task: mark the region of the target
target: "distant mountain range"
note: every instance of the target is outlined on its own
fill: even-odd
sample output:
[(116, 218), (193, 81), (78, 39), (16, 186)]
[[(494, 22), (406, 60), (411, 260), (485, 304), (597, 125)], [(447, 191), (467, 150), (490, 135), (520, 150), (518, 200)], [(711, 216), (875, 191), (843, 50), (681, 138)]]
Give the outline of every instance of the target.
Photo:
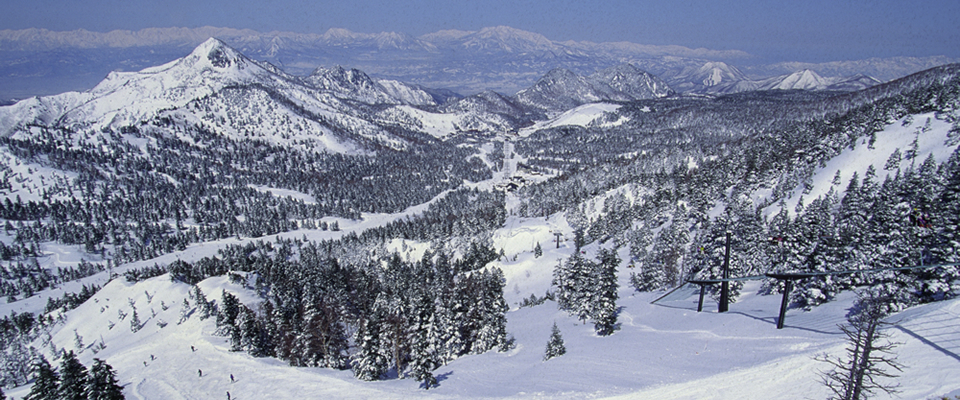
[(147, 125), (164, 126), (174, 123), (185, 126), (198, 126), (230, 138), (258, 137), (275, 144), (306, 143), (337, 153), (361, 153), (383, 147), (406, 149), (410, 143), (472, 131), (500, 133), (517, 131), (533, 122), (587, 103), (628, 101), (666, 97), (675, 94), (662, 80), (629, 64), (621, 64), (584, 77), (566, 69), (553, 69), (532, 86), (511, 96), (489, 91), (466, 97), (393, 80), (372, 78), (360, 70), (341, 67), (319, 68), (306, 76), (291, 75), (268, 63), (251, 59), (217, 39), (208, 39), (186, 56), (162, 65), (135, 72), (112, 72), (91, 90), (30, 98), (0, 109), (0, 137), (29, 134), (36, 129), (56, 129), (93, 134), (107, 130), (123, 130)]
[[(84, 31), (56, 32), (42, 29), (0, 30), (0, 100), (89, 89), (111, 71), (135, 71), (183, 56), (210, 37), (215, 37), (255, 60), (267, 61), (290, 75), (307, 76), (319, 67), (328, 68), (341, 65), (362, 70), (374, 77), (405, 82), (423, 87), (440, 88), (466, 95), (492, 90), (509, 95), (534, 85), (549, 71), (559, 68), (584, 76), (615, 66), (629, 63), (659, 78), (677, 92), (716, 94), (771, 88), (797, 88), (827, 90), (853, 90), (943, 64), (960, 61), (944, 57), (911, 58), (907, 57), (834, 62), (817, 64), (789, 62), (766, 65), (734, 65), (751, 63), (751, 55), (742, 51), (646, 45), (625, 42), (601, 43), (550, 40), (540, 34), (499, 26), (473, 31), (445, 30), (417, 37), (395, 32), (361, 33), (335, 28), (321, 34), (305, 34), (285, 32), (262, 32), (224, 28), (154, 28), (137, 31), (114, 31), (103, 33)], [(807, 70), (801, 77), (792, 75)]]

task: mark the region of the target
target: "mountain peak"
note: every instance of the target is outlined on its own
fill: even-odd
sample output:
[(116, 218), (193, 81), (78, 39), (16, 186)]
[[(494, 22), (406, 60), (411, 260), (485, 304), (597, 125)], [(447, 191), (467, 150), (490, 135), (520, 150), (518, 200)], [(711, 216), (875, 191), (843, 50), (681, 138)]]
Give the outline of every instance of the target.
[(211, 37), (195, 48), (188, 57), (192, 56), (198, 59), (207, 59), (211, 65), (218, 68), (225, 68), (242, 62), (244, 57), (238, 52), (227, 45), (222, 41), (216, 38)]
[(534, 85), (517, 93), (515, 97), (519, 103), (536, 107), (548, 111), (564, 111), (583, 104), (604, 101), (627, 101), (665, 97), (674, 93), (667, 84), (658, 78), (630, 64), (620, 64), (598, 72), (588, 77), (582, 76), (570, 70), (558, 68), (549, 71)]
[(464, 47), (471, 48), (476, 48), (486, 50), (500, 50), (510, 52), (522, 52), (542, 50), (550, 50), (556, 47), (553, 42), (542, 35), (506, 26), (484, 27), (478, 32), (469, 35), (463, 38), (467, 40), (463, 44)]
[(327, 39), (343, 39), (354, 38), (357, 34), (347, 29), (343, 28), (329, 28), (322, 36)]
[(788, 75), (769, 85), (769, 89), (780, 89), (787, 90), (794, 89), (821, 90), (825, 88), (831, 83), (812, 70), (808, 69), (804, 69)]

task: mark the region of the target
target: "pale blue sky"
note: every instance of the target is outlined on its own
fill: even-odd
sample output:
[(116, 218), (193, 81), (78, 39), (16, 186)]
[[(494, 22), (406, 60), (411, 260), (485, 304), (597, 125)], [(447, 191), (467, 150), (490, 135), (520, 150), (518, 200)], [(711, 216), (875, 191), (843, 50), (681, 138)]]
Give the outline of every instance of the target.
[(803, 61), (816, 62), (874, 57), (943, 55), (960, 58), (960, 0), (887, 0), (865, 1), (833, 0), (715, 1), (671, 0), (654, 1), (634, 0), (589, 1), (559, 0), (430, 0), (248, 1), (224, 1), (173, 0), (164, 2), (137, 0), (6, 0), (0, 15), (0, 29), (46, 28), (52, 30), (84, 29), (102, 32), (118, 29), (137, 30), (148, 27), (190, 27), (209, 26), (320, 33), (332, 27), (339, 27), (358, 32), (394, 31), (418, 35), (444, 29), (476, 30), (488, 26), (505, 25), (542, 34), (551, 40), (628, 41), (633, 43), (743, 50), (757, 56), (759, 61)]

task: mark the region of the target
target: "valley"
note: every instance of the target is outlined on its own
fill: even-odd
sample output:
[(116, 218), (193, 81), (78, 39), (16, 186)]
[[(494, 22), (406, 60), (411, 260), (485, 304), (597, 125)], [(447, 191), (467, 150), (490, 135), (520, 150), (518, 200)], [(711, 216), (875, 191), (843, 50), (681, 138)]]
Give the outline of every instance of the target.
[[(960, 64), (948, 64), (883, 83), (832, 88), (808, 73), (791, 82), (821, 82), (814, 91), (768, 83), (730, 92), (675, 91), (669, 82), (628, 63), (584, 74), (556, 68), (512, 96), (489, 91), (462, 97), (337, 66), (299, 77), (247, 56), (218, 39), (208, 39), (182, 58), (137, 72), (114, 72), (91, 90), (28, 99), (0, 108), (0, 203), (3, 315), (3, 391), (21, 399), (33, 390), (29, 369), (41, 356), (55, 366), (65, 351), (74, 351), (85, 366), (100, 358), (114, 367), (126, 398), (150, 399), (327, 397), (332, 398), (822, 398), (830, 394), (817, 374), (830, 366), (814, 359), (819, 355), (843, 356), (845, 343), (840, 326), (869, 298), (883, 299), (890, 338), (905, 369), (897, 373), (903, 398), (960, 395), (957, 334), (960, 246)], [(942, 264), (933, 269), (805, 279), (792, 290), (786, 328), (775, 329), (781, 288), (773, 279), (735, 284), (731, 312), (696, 311), (698, 290), (685, 281), (718, 278), (727, 246), (733, 276), (792, 271), (813, 273)], [(552, 323), (562, 332), (567, 354), (543, 360)], [(665, 301), (650, 302), (680, 285)]]

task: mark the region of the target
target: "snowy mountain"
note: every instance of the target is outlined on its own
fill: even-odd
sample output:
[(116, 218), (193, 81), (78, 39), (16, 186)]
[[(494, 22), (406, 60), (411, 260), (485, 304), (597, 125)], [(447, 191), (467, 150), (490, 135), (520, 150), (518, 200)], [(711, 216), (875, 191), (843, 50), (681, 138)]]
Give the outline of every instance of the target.
[[(955, 316), (960, 310), (960, 251), (955, 240), (960, 216), (960, 154), (956, 134), (960, 111), (960, 64), (943, 66), (846, 94), (811, 89), (840, 84), (810, 70), (766, 82), (766, 89), (720, 96), (679, 96), (638, 63), (580, 72), (556, 68), (514, 96), (487, 90), (464, 98), (343, 67), (318, 68), (300, 77), (248, 56), (214, 38), (175, 61), (134, 72), (116, 72), (88, 91), (27, 99), (0, 109), (0, 296), (0, 379), (5, 395), (22, 398), (39, 386), (29, 369), (43, 357), (56, 366), (69, 349), (88, 367), (97, 357), (113, 366), (127, 398), (297, 398), (309, 393), (331, 398), (823, 398), (831, 394), (818, 373), (832, 367), (815, 356), (843, 359), (851, 347), (838, 324), (851, 325), (870, 304), (882, 304), (890, 326), (883, 328), (905, 369), (893, 372), (906, 399), (959, 395)], [(727, 247), (734, 281), (730, 313), (715, 312), (710, 300), (697, 312), (700, 289), (683, 282), (718, 278)], [(475, 45), (496, 55), (522, 48), (547, 52), (550, 44), (508, 29), (491, 29)], [(746, 83), (732, 66), (715, 64), (688, 70), (685, 80), (706, 89)], [(407, 36), (363, 38), (386, 50), (414, 43)], [(805, 272), (789, 294), (768, 272)], [(432, 43), (473, 40), (470, 32), (448, 31), (431, 36)], [(554, 325), (566, 352), (546, 355)], [(331, 31), (327, 39), (344, 44), (357, 40), (350, 32)], [(788, 299), (784, 328), (776, 330), (783, 298)], [(286, 38), (270, 43), (282, 55)], [(919, 263), (936, 268), (901, 270)]]
[(878, 80), (861, 74), (845, 77), (822, 77), (815, 70), (805, 69), (784, 75), (761, 79), (751, 79), (738, 69), (719, 62), (709, 62), (696, 69), (690, 68), (675, 76), (671, 76), (666, 80), (683, 92), (703, 94), (721, 95), (760, 90), (801, 90), (824, 91), (858, 91), (879, 84)]
[(600, 71), (592, 75), (585, 77), (564, 69), (553, 69), (534, 85), (517, 93), (515, 97), (518, 103), (552, 112), (564, 111), (583, 104), (605, 101), (628, 101), (666, 97), (674, 93), (662, 80), (629, 64), (623, 64)]
[(374, 80), (361, 71), (354, 69), (347, 70), (339, 65), (329, 69), (319, 68), (310, 75), (304, 78), (303, 81), (314, 88), (335, 93), (338, 97), (368, 104), (407, 104), (421, 106), (434, 106), (438, 104), (431, 94), (419, 88), (396, 81), (390, 80)]
[(686, 68), (677, 74), (668, 78), (668, 83), (674, 88), (682, 92), (700, 92), (719, 85), (735, 85), (739, 82), (747, 80), (747, 77), (738, 69), (722, 62), (708, 62), (698, 66)]
[[(328, 69), (320, 68), (307, 77), (290, 76), (269, 64), (253, 61), (217, 39), (210, 39), (181, 59), (137, 72), (114, 72), (92, 90), (28, 99), (0, 110), (0, 135), (26, 134), (28, 126), (66, 129), (73, 132), (106, 130), (139, 125), (161, 119), (171, 119), (183, 124), (202, 124), (227, 137), (242, 138), (251, 135), (270, 138), (271, 143), (290, 144), (289, 132), (294, 132), (295, 140), (304, 140), (334, 152), (355, 152), (371, 143), (404, 149), (407, 140), (396, 136), (377, 123), (368, 107), (409, 105), (434, 108), (440, 100), (446, 100), (451, 95), (438, 91), (432, 91), (390, 80), (374, 80), (361, 71), (339, 67)], [(384, 121), (392, 126), (397, 121)]]
[(505, 26), (496, 26), (482, 29), (457, 38), (460, 42), (459, 46), (465, 49), (471, 49), (483, 52), (501, 52), (515, 53), (538, 52), (548, 52), (557, 51), (561, 48), (545, 37), (539, 34), (528, 32)]
[(162, 63), (177, 57), (211, 37), (217, 37), (249, 57), (276, 65), (289, 74), (300, 76), (308, 75), (319, 66), (330, 67), (341, 65), (362, 70), (374, 77), (451, 90), (469, 95), (489, 90), (512, 94), (536, 83), (539, 78), (554, 68), (564, 68), (580, 74), (589, 74), (612, 66), (628, 63), (661, 77), (677, 91), (687, 92), (743, 79), (735, 69), (743, 70), (754, 81), (810, 69), (829, 79), (863, 74), (885, 81), (957, 60), (943, 57), (874, 59), (813, 64), (788, 62), (769, 65), (732, 67), (734, 63), (751, 56), (741, 51), (729, 50), (691, 49), (681, 46), (657, 46), (623, 42), (605, 43), (551, 41), (539, 34), (499, 25), (474, 31), (448, 30), (415, 37), (398, 32), (360, 33), (334, 27), (322, 34), (303, 34), (288, 32), (264, 33), (226, 28), (155, 28), (138, 31), (115, 31), (104, 33), (84, 31), (57, 32), (46, 30), (0, 30), (0, 99), (22, 98), (91, 88), (112, 70), (134, 71)]

